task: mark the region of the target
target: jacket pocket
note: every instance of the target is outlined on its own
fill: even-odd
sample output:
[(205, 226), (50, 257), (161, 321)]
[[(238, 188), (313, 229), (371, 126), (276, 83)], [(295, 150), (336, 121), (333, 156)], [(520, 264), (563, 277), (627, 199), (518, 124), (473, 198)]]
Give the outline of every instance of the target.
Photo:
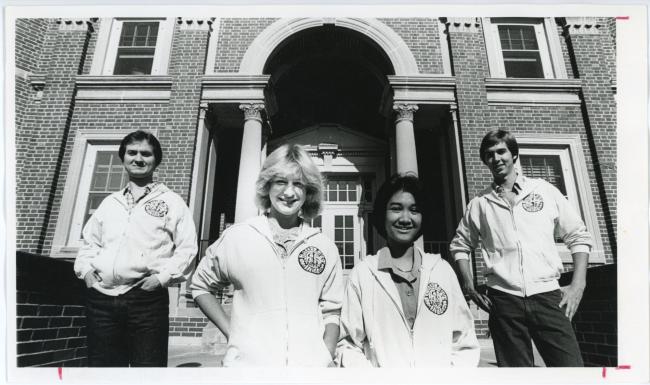
[(482, 249), (482, 253), (484, 253), (484, 258), (487, 257), (486, 263), (488, 275), (492, 274), (511, 285), (518, 286), (521, 284), (521, 279), (520, 262), (519, 249), (515, 246), (492, 250)]
[[(554, 260), (554, 255), (545, 250), (527, 250), (526, 257), (524, 262), (528, 277), (529, 280), (533, 282), (544, 282), (557, 279), (561, 273), (562, 269), (561, 263), (558, 265)], [(559, 257), (556, 258), (559, 262)]]

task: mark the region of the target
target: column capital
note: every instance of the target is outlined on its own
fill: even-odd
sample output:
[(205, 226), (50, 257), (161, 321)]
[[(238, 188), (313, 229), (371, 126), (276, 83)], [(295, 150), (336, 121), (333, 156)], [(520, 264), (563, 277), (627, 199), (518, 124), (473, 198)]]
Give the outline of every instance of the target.
[(601, 33), (601, 25), (596, 18), (592, 17), (566, 17), (560, 20), (560, 24), (565, 32), (567, 32), (572, 35), (597, 35)]
[(212, 25), (216, 17), (202, 18), (193, 18), (177, 17), (177, 24), (179, 24), (181, 30), (212, 31)]
[(447, 31), (456, 32), (476, 33), (480, 32), (479, 26), (481, 25), (480, 18), (476, 17), (449, 17), (440, 19), (446, 24)]
[(403, 120), (407, 120), (413, 122), (414, 118), (414, 113), (420, 108), (415, 104), (397, 103), (393, 105), (393, 109), (397, 114), (396, 123)]
[(244, 111), (245, 120), (255, 120), (262, 123), (261, 112), (265, 107), (263, 103), (244, 103), (239, 105), (240, 110)]
[(92, 23), (96, 21), (96, 18), (63, 18), (55, 20), (59, 27), (59, 31), (83, 31), (92, 30)]

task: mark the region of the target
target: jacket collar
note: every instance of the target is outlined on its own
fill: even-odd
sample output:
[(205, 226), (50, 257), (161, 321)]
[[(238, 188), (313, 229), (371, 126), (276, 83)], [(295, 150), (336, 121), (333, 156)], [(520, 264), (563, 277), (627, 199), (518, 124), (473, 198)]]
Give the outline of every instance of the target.
[[(379, 270), (378, 267), (379, 256), (383, 249), (381, 249), (374, 258), (367, 258), (366, 260), (370, 271), (391, 299), (406, 323), (400, 297), (396, 287), (388, 271)], [(440, 255), (436, 254), (428, 254), (423, 252), (420, 248), (416, 248), (417, 251), (421, 256), (420, 276), (418, 284), (420, 287), (420, 297), (423, 295), (422, 285), (428, 282), (431, 273), (441, 259)], [(418, 303), (419, 305), (421, 297), (419, 298)]]
[[(261, 215), (249, 219), (246, 221), (244, 223), (254, 228), (258, 232), (264, 236), (269, 241), (273, 244), (273, 235), (266, 215)], [(303, 221), (301, 225), (301, 229), (299, 234), (295, 241), (294, 245), (298, 245), (302, 241), (321, 232), (317, 229), (313, 228)]]
[[(157, 197), (170, 190), (162, 183), (157, 183), (152, 189), (150, 193), (143, 197), (136, 205), (142, 204), (147, 202)], [(128, 203), (125, 196), (125, 193), (128, 188), (128, 185), (112, 195), (113, 197), (125, 207), (128, 208)]]
[[(540, 180), (535, 178), (529, 178), (523, 175), (518, 174), (515, 180), (515, 184), (517, 184), (519, 188), (519, 191), (515, 200), (515, 205), (517, 204), (532, 192), (533, 192), (540, 182)], [(492, 183), (478, 195), (506, 208), (508, 208), (508, 204), (500, 197), (496, 190), (496, 185)]]

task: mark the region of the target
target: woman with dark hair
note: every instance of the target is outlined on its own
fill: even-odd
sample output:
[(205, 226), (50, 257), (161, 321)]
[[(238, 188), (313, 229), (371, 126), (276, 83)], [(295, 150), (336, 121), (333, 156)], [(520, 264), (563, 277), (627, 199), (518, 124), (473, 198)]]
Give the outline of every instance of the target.
[(425, 201), (423, 188), (419, 180), (414, 175), (395, 175), (380, 188), (374, 205), (373, 220), (376, 229), (386, 240), (386, 247), (379, 250), (377, 254), (368, 256), (354, 267), (348, 280), (341, 318), (342, 338), (339, 344), (338, 359), (343, 367), (428, 367), (451, 366), (478, 366), (480, 350), (474, 329), (473, 319), (462, 293), (456, 276), (450, 265), (437, 254), (427, 254), (415, 246), (416, 239), (421, 235)]
[[(306, 222), (319, 214), (322, 198), (322, 179), (319, 171), (307, 152), (299, 145), (284, 145), (271, 153), (266, 159), (257, 181), (256, 203), (265, 214), (234, 225), (227, 229), (215, 243), (208, 248), (193, 277), (191, 288), (196, 303), (228, 340), (228, 346), (223, 362), (224, 366), (324, 367), (333, 365), (333, 358), (339, 334), (339, 320), (343, 294), (341, 263), (335, 244)], [(234, 286), (232, 313), (228, 318), (213, 292), (230, 284)]]

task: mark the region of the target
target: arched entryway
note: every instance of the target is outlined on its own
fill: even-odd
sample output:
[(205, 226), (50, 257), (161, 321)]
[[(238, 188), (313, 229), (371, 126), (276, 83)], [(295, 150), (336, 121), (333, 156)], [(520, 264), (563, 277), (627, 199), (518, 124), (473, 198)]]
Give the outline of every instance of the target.
[(283, 143), (293, 142), (305, 145), (328, 180), (326, 202), (322, 216), (314, 222), (338, 244), (345, 268), (351, 268), (365, 253), (374, 253), (383, 242), (369, 224), (369, 215), (377, 187), (395, 171), (415, 171), (424, 182), (432, 204), (428, 207), (424, 245), (427, 250), (443, 253), (457, 218), (456, 207), (462, 205), (461, 199), (453, 114), (453, 82), (418, 75), (415, 60), (402, 40), (391, 30), (376, 20), (337, 19), (333, 21), (300, 19), (294, 22), (281, 20), (263, 32), (247, 50), (238, 75), (216, 75), (204, 81), (205, 130), (210, 144), (207, 157), (201, 207), (202, 238), (206, 244), (216, 239), (228, 224), (256, 214), (251, 186), (267, 153)]

